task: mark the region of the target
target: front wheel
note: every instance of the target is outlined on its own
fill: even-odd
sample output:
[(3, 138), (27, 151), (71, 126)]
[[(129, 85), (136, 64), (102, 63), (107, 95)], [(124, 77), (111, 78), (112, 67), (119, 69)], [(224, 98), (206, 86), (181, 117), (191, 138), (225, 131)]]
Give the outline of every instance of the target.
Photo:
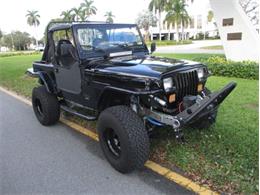
[(129, 108), (125, 106), (116, 106), (105, 109), (100, 115), (98, 122), (98, 132), (100, 144), (105, 156), (111, 165), (117, 170), (122, 173), (127, 173), (139, 168), (143, 167), (144, 163), (148, 160), (149, 152), (149, 138), (143, 122), (140, 117)]
[(55, 124), (59, 119), (60, 115), (60, 106), (58, 100), (56, 96), (50, 93), (48, 93), (45, 87), (45, 86), (34, 87), (32, 94), (32, 104), (34, 112), (39, 122), (43, 125), (47, 126)]

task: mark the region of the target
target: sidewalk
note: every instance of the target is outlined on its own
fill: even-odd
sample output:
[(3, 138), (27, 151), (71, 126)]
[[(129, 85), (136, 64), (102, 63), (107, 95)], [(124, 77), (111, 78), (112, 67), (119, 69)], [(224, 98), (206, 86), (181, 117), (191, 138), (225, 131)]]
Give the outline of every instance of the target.
[(209, 53), (220, 54), (224, 54), (224, 50), (219, 50), (205, 49), (201, 49), (201, 47), (211, 46), (218, 45), (222, 45), (221, 40), (203, 40), (199, 41), (193, 41), (192, 44), (183, 45), (171, 46), (165, 46), (157, 47), (156, 53)]

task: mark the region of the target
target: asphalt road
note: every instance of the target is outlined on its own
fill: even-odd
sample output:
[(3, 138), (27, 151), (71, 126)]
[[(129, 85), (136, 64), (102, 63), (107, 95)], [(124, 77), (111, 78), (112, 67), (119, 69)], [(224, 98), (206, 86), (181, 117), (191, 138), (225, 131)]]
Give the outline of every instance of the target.
[(45, 127), (39, 124), (35, 117), (31, 107), (0, 91), (0, 190), (0, 194), (64, 194), (165, 194), (193, 194), (187, 190), (145, 168), (141, 171), (137, 171), (133, 173), (126, 175), (121, 174), (116, 171), (108, 164), (103, 155), (98, 143), (66, 126), (60, 123), (51, 127)]

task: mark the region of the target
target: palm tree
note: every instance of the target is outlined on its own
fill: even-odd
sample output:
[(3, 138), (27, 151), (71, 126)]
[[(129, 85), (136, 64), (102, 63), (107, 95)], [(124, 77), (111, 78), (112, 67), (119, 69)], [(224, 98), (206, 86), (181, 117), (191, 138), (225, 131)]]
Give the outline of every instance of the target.
[(191, 20), (191, 19), (188, 14), (186, 10), (183, 10), (185, 11), (181, 13), (181, 21), (182, 35), (182, 40), (186, 39), (185, 38), (184, 33), (184, 27), (188, 25), (188, 24)]
[(139, 13), (137, 18), (136, 20), (136, 24), (140, 27), (138, 28), (144, 29), (145, 33), (144, 39), (146, 40), (144, 41), (148, 41), (149, 39), (149, 33), (150, 35), (149, 30), (150, 26), (156, 26), (157, 20), (157, 19), (153, 14), (153, 13), (149, 11), (144, 11), (146, 12)]
[[(40, 16), (38, 13), (38, 11), (33, 10), (31, 11), (27, 10), (27, 15), (26, 13), (27, 21), (28, 25), (35, 27), (35, 28), (39, 26), (40, 22), (39, 20)], [(36, 45), (38, 48), (38, 42), (37, 37), (36, 40)], [(36, 37), (38, 36), (34, 36)]]
[(159, 28), (159, 40), (161, 40), (161, 14), (165, 9), (166, 3), (167, 5), (167, 0), (151, 0), (150, 4), (149, 5), (149, 10), (151, 11), (155, 10), (155, 15), (157, 11), (158, 12), (158, 16)]
[(97, 11), (97, 8), (93, 5), (94, 1), (92, 0), (84, 0), (84, 3), (81, 3), (80, 8), (81, 8), (83, 13), (84, 13), (84, 20), (88, 19), (91, 15), (95, 15)]
[(175, 26), (176, 30), (176, 39), (178, 43), (179, 41), (179, 25), (182, 25), (182, 28), (184, 28), (185, 20), (186, 22), (188, 17), (189, 18), (186, 8), (186, 4), (185, 4), (184, 0), (171, 0), (167, 3), (166, 7), (167, 15), (166, 13), (165, 22), (166, 20), (168, 24), (172, 24)]
[(213, 20), (214, 15), (212, 10), (208, 11), (207, 19), (209, 23), (210, 22)]
[(77, 8), (75, 7), (70, 10), (72, 21), (80, 21), (80, 20), (83, 21), (84, 21), (84, 19), (82, 20), (83, 14), (81, 7)]
[(65, 21), (73, 21), (73, 15), (71, 14), (72, 10), (68, 10), (64, 11), (61, 11), (63, 12), (59, 15), (63, 17), (61, 18)]
[(113, 18), (115, 17), (112, 12), (113, 11), (109, 11), (105, 13), (107, 14), (103, 15), (106, 17), (106, 22), (111, 23), (115, 22), (114, 21)]

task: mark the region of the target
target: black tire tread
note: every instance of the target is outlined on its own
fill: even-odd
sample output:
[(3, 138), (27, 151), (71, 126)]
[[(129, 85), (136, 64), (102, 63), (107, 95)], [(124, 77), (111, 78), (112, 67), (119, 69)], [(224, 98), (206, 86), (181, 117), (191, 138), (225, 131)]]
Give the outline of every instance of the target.
[(120, 125), (123, 129), (124, 133), (126, 133), (130, 142), (129, 147), (129, 158), (130, 162), (128, 164), (123, 170), (118, 170), (121, 172), (125, 173), (133, 171), (134, 169), (138, 169), (142, 168), (144, 164), (147, 160), (149, 156), (149, 146), (150, 148), (149, 138), (143, 122), (139, 116), (128, 107), (126, 106), (115, 106), (108, 108), (102, 112), (100, 118), (101, 118), (107, 115), (112, 115), (117, 118), (117, 120)]
[[(60, 108), (59, 103), (57, 98), (54, 94), (48, 93), (45, 87), (46, 86), (38, 86), (40, 87), (35, 87), (32, 92), (32, 100), (33, 108), (37, 118), (41, 124), (45, 126), (49, 126), (54, 124), (59, 120), (60, 116)], [(40, 101), (42, 105), (43, 112), (44, 116), (39, 118), (39, 117), (36, 112), (36, 108), (34, 104), (35, 98), (38, 98)]]

